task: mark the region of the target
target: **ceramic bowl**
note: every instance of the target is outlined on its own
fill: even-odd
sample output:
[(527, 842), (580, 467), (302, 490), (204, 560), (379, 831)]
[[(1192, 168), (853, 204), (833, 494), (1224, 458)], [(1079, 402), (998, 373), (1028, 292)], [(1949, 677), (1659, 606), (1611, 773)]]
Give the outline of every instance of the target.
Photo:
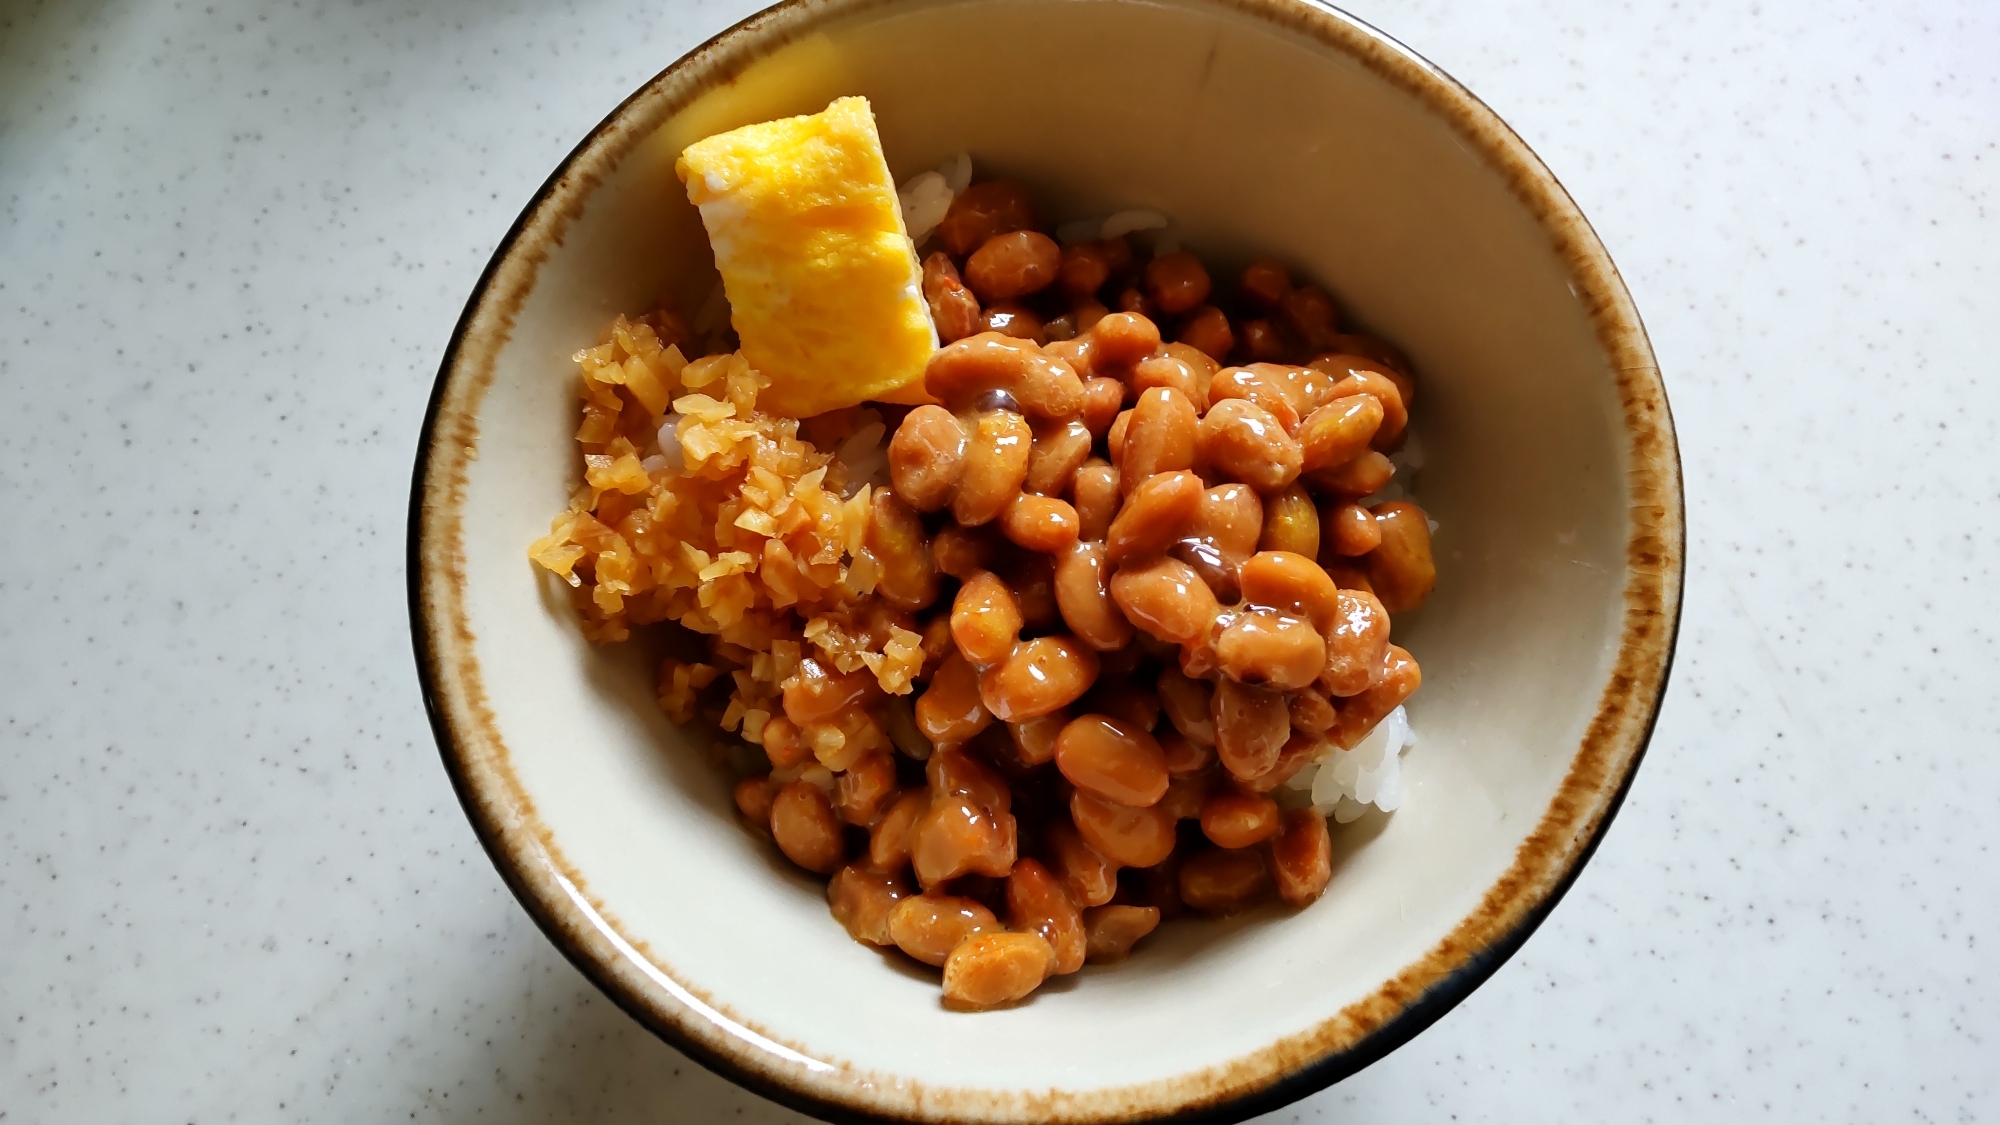
[[(1460, 1000), (1526, 939), (1590, 855), (1638, 765), (1666, 679), (1678, 618), (1683, 546), (1680, 476), (1667, 401), (1639, 317), (1605, 250), (1556, 180), (1491, 110), (1409, 50), (1340, 12), (1286, 0), (792, 0), (732, 28), (673, 65), (618, 107), (536, 194), (483, 275), (450, 344), (424, 429), (411, 513), (411, 597), (420, 671), (446, 765), (489, 855), (552, 941), (630, 1014), (698, 1060), (779, 1101), (831, 1119), (1096, 1122), (1179, 1114), (1230, 1121), (1268, 1110), (1354, 1072), (1406, 1040)], [(1419, 369), (1420, 498), (1437, 522), (1438, 592), (1398, 635), (1424, 666), (1403, 809), (1338, 829), (1334, 883), (1309, 909), (1164, 926), (1127, 961), (1059, 979), (1013, 1009), (966, 1015), (942, 1007), (935, 976), (849, 940), (829, 915), (821, 888), (739, 823), (708, 732), (672, 727), (657, 708), (645, 653), (586, 644), (561, 591), (525, 557), (577, 479), (573, 351), (597, 342), (616, 313), (644, 311), (667, 293), (693, 309), (714, 283), (709, 247), (671, 167), (682, 145), (718, 130), (820, 108), (842, 94), (867, 95), (898, 178), (970, 150), (983, 174), (1024, 179), (1056, 218), (1145, 205), (1172, 215), (1186, 244), (1223, 263), (1274, 253), (1332, 290), (1348, 318), (1403, 346)]]

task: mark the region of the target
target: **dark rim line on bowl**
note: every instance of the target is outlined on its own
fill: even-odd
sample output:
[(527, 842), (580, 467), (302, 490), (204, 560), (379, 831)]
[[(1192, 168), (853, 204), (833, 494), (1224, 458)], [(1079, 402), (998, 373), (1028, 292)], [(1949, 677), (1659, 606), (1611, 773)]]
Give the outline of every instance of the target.
[[(1576, 246), (1604, 272), (1597, 286), (1585, 285), (1600, 339), (1625, 399), (1627, 440), (1634, 467), (1650, 459), (1653, 497), (1630, 495), (1633, 529), (1627, 550), (1627, 575), (1673, 571), (1671, 584), (1660, 582), (1653, 629), (1634, 631), (1633, 593), (1651, 590), (1627, 581), (1627, 612), (1618, 663), (1591, 727), (1541, 824), (1545, 828), (1563, 799), (1602, 794), (1604, 782), (1570, 788), (1588, 748), (1599, 739), (1630, 743), (1629, 756), (1594, 821), (1581, 823), (1566, 864), (1535, 900), (1521, 904), (1522, 889), (1499, 906), (1523, 908), (1511, 927), (1463, 954), (1409, 997), (1394, 999), (1396, 979), (1326, 1023), (1209, 1071), (1207, 1095), (1176, 1098), (1166, 1080), (1102, 1093), (1154, 1092), (1176, 1102), (1171, 1108), (1141, 1100), (1049, 1111), (1071, 1121), (1154, 1119), (1227, 1123), (1271, 1111), (1355, 1073), (1400, 1046), (1449, 1011), (1519, 949), (1567, 892), (1622, 804), (1652, 732), (1673, 662), (1684, 573), (1683, 495), (1671, 417), (1639, 316), (1601, 243), (1563, 188), (1513, 131), (1471, 93), (1402, 44), (1343, 11), (1282, 0), (1200, 0), (1202, 5), (1231, 8), (1345, 54), (1443, 116), (1545, 227), (1581, 227), (1556, 248), (1569, 262), (1573, 282), (1580, 271)], [(680, 58), (627, 97), (575, 147), (535, 193), (490, 258), (452, 334), (427, 406), (413, 478), (407, 562), (412, 633), (423, 698), (449, 777), (479, 839), (510, 889), (557, 948), (623, 1010), (706, 1067), (791, 1108), (839, 1122), (957, 1119), (952, 1095), (972, 1098), (972, 1109), (1024, 1112), (1030, 1105), (1000, 1101), (1006, 1092), (931, 1090), (916, 1113), (884, 1111), (794, 1087), (783, 1072), (765, 1072), (711, 1045), (618, 976), (615, 959), (647, 962), (638, 970), (690, 1008), (706, 1008), (737, 1037), (765, 1038), (686, 987), (673, 986), (662, 962), (622, 935), (602, 904), (587, 902), (581, 881), (534, 818), (532, 803), (502, 762), (497, 769), (508, 807), (499, 813), (486, 807), (467, 748), (453, 726), (443, 685), (451, 676), (439, 663), (425, 596), (425, 497), (453, 370), (496, 281), (522, 248), (521, 240), (572, 174), (595, 175), (581, 160), (607, 136), (628, 127), (620, 120), (635, 103), (656, 94), (678, 74), (758, 25), (798, 18), (799, 24), (764, 48), (745, 44), (735, 56), (709, 61), (716, 69), (688, 98), (728, 81), (755, 60), (822, 25), (885, 5), (891, 0), (788, 0), (731, 26)], [(1394, 1008), (1351, 1040), (1291, 1068), (1231, 1081), (1231, 1068), (1279, 1054), (1291, 1041), (1326, 1033), (1350, 1013), (1379, 1000)], [(1416, 965), (1426, 965), (1493, 902), (1542, 833), (1538, 827), (1479, 907)], [(571, 902), (560, 905), (529, 883), (530, 864), (553, 876)], [(1415, 80), (1364, 48), (1387, 51), (1419, 74)], [(1599, 735), (1596, 727), (1608, 717), (1615, 728), (1636, 704), (1644, 717)], [(613, 947), (607, 959), (584, 947), (592, 937)], [(1641, 676), (1621, 675), (1636, 647)], [(528, 246), (530, 276), (546, 251)], [(1327, 19), (1361, 42), (1325, 33)], [(1424, 80), (1468, 105), (1451, 107)], [(504, 819), (534, 826), (526, 840)], [(558, 242), (573, 215), (564, 215), (552, 235)], [(603, 166), (615, 166), (629, 147), (606, 156)], [(518, 306), (498, 313), (508, 330)], [(1502, 158), (1507, 149), (1523, 167), (1510, 169)], [(1621, 352), (1646, 362), (1618, 365)], [(687, 103), (662, 107), (663, 120)], [(1540, 180), (1543, 200), (1524, 179)], [(1648, 698), (1635, 695), (1655, 676)], [(651, 130), (632, 130), (634, 142)], [(786, 1048), (768, 1040), (762, 1050)], [(505, 336), (488, 349), (497, 355)], [(455, 511), (441, 516), (455, 525)]]

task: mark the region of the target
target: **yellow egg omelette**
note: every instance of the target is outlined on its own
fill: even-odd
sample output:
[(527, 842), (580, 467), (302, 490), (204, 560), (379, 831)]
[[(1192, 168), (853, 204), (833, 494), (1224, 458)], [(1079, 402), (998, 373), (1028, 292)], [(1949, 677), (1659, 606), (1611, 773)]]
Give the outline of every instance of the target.
[(764, 412), (803, 417), (869, 400), (923, 402), (924, 366), (939, 344), (921, 289), (921, 269), (910, 240), (867, 99), (844, 96), (819, 113), (746, 126), (688, 145), (675, 168), (704, 221), (745, 359), (771, 382), (757, 403)]

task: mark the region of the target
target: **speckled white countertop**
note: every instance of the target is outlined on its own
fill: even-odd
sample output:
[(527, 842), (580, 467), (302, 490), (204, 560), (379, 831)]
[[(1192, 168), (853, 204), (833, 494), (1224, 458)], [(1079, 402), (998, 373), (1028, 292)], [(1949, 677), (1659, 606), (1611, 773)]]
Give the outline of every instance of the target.
[[(613, 104), (684, 50), (753, 9), (754, 0), (255, 4), (239, 0), (33, 1), (0, 7), (0, 837), (0, 1122), (794, 1120), (665, 1048), (596, 994), (533, 928), (481, 853), (451, 794), (419, 703), (403, 606), (404, 519), (417, 428), (446, 337), (489, 252), (547, 171)], [(2000, 703), (2000, 8), (1991, 3), (1633, 4), (1364, 0), (1351, 7), (1461, 78), (1518, 128), (1574, 193), (1624, 271), (1667, 372), (1687, 473), (1690, 558), (1680, 656), (1652, 750), (1603, 848), (1548, 923), (1492, 981), (1411, 1045), (1272, 1121), (1959, 1121), (2000, 1116)]]

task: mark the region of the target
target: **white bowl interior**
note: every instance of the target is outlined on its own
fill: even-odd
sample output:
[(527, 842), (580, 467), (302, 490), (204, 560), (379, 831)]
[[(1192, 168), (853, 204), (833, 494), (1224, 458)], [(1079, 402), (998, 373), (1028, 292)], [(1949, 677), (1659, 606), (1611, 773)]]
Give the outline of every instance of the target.
[[(1601, 697), (1618, 643), (1628, 530), (1621, 410), (1608, 360), (1556, 247), (1504, 179), (1415, 97), (1313, 40), (1230, 10), (1198, 4), (974, 0), (960, 5), (882, 8), (794, 42), (683, 109), (607, 175), (538, 272), (480, 406), (463, 507), (464, 597), (489, 706), (535, 817), (624, 935), (692, 994), (799, 1052), (924, 1087), (1080, 1091), (1153, 1082), (1236, 1059), (1327, 1020), (1427, 953), (1481, 901), (1551, 802)], [(1350, 318), (1403, 347), (1420, 369), (1416, 428), (1428, 456), (1416, 493), (1438, 523), (1439, 588), (1429, 607), (1397, 630), (1427, 675), (1409, 710), (1422, 741), (1404, 758), (1410, 790), (1403, 811), (1336, 830), (1341, 865), (1325, 897), (1303, 912), (1167, 925), (1126, 962), (1061, 980), (1015, 1009), (969, 1016), (941, 1008), (935, 978), (849, 940), (829, 915), (820, 889), (739, 824), (706, 731), (674, 729), (659, 712), (641, 653), (586, 644), (559, 589), (524, 558), (578, 477), (572, 351), (599, 341), (610, 319), (673, 292), (690, 312), (712, 284), (707, 245), (671, 169), (680, 144), (724, 127), (822, 108), (835, 95), (868, 96), (899, 178), (969, 150), (981, 172), (1025, 179), (1057, 219), (1142, 204), (1174, 216), (1186, 244), (1219, 262), (1275, 253), (1332, 291)]]

